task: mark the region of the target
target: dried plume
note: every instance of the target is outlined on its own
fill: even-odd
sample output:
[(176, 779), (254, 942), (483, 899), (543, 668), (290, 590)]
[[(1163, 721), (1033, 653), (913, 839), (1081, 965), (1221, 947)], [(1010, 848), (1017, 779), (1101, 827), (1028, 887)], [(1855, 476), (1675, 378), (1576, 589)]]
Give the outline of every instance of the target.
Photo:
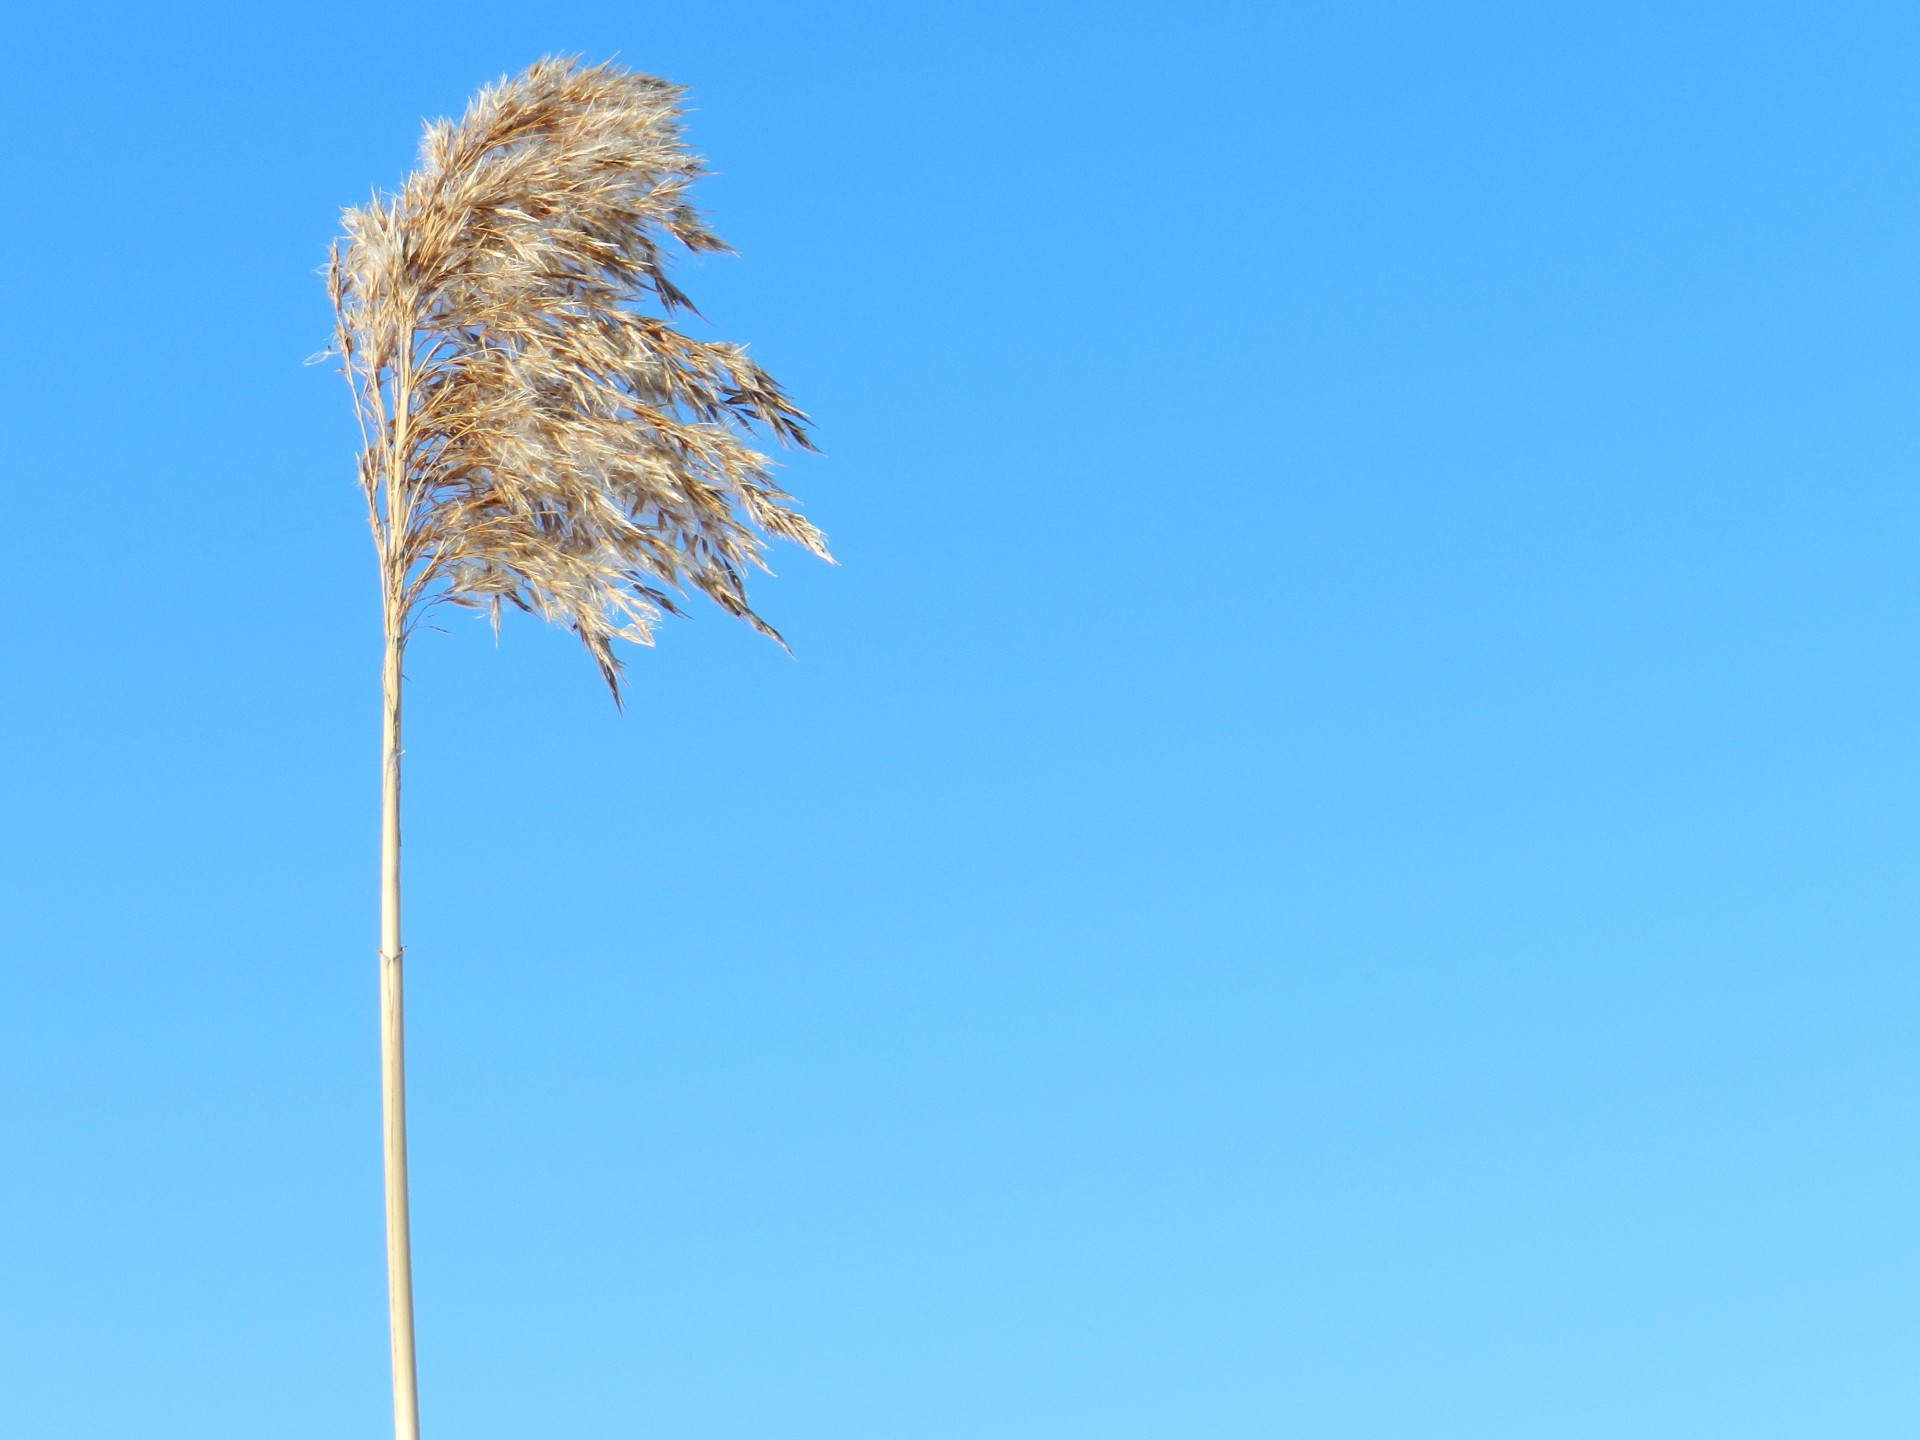
[(823, 534), (796, 513), (751, 439), (756, 425), (779, 441), (807, 448), (806, 418), (739, 346), (691, 339), (668, 322), (693, 306), (665, 273), (670, 241), (690, 251), (726, 251), (688, 199), (703, 164), (683, 142), (679, 87), (613, 66), (550, 58), (479, 93), (460, 121), (428, 124), (418, 167), (399, 190), (346, 213), (329, 272), (340, 354), (354, 389), (365, 443), (358, 467), (381, 564), (389, 632), (403, 638), (425, 610), (442, 601), (488, 610), (497, 625), (503, 603), (573, 628), (619, 699), (618, 638), (647, 645), (661, 612), (678, 613), (672, 594), (695, 590), (777, 640), (747, 601), (745, 571), (761, 567), (767, 537), (786, 538), (829, 560)]

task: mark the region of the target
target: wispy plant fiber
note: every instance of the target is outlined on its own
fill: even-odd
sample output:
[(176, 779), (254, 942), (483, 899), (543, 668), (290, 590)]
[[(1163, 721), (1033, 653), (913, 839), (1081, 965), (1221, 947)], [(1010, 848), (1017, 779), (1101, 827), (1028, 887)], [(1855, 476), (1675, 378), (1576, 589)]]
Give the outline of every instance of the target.
[(749, 604), (745, 582), (770, 537), (786, 538), (827, 559), (824, 535), (795, 512), (752, 439), (753, 428), (807, 449), (806, 418), (739, 346), (689, 338), (669, 322), (693, 306), (666, 275), (669, 250), (725, 251), (688, 199), (703, 164), (683, 142), (679, 87), (613, 66), (550, 58), (481, 92), (460, 120), (428, 125), (418, 167), (399, 190), (348, 212), (329, 267), (339, 350), (353, 385), (366, 443), (358, 467), (383, 572), (388, 622), (403, 638), (426, 608), (442, 600), (499, 614), (504, 603), (572, 628), (618, 698), (621, 667), (614, 640), (648, 643), (661, 612), (678, 612), (672, 595), (694, 590), (778, 640)]
[(681, 592), (698, 591), (771, 636), (748, 602), (744, 578), (771, 538), (788, 538), (828, 559), (823, 535), (795, 513), (752, 440), (756, 427), (783, 442), (807, 446), (806, 419), (738, 346), (690, 339), (669, 322), (692, 305), (666, 276), (667, 252), (724, 250), (688, 200), (702, 164), (683, 143), (676, 86), (615, 67), (549, 59), (479, 93), (461, 120), (428, 125), (419, 166), (398, 191), (349, 211), (329, 269), (338, 350), (353, 388), (364, 441), (358, 467), (380, 563), (383, 599), (380, 893), (381, 1092), (390, 1334), (396, 1440), (419, 1440), (406, 1125), (400, 821), (404, 644), (422, 614), (441, 601), (499, 612), (507, 604), (574, 629), (619, 700), (621, 668), (614, 641), (650, 643), (653, 624)]

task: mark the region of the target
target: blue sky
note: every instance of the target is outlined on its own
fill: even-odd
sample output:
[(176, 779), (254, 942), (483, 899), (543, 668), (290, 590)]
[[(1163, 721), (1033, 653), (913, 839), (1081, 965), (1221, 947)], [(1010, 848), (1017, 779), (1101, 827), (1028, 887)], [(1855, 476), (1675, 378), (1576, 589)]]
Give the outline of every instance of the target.
[(405, 174), (421, 122), (544, 52), (612, 56), (691, 86), (709, 213), (742, 254), (683, 269), (716, 334), (744, 340), (816, 416), (826, 453), (787, 472), (844, 565), (784, 554), (760, 596), (797, 660), (707, 612), (636, 657), (624, 716), (566, 636), (452, 620), (411, 655), (408, 807), (410, 1014), (423, 1411), (436, 1440), (1189, 1440), (1669, 1440), (1910, 1436), (1917, 1404), (1915, 634), (1918, 17), (1896, 4), (468, 5), (40, 7), (12, 18), (0, 68), (9, 221), (0, 230), (0, 479), (11, 500), (0, 757), (1, 1433), (45, 1440), (333, 1440), (387, 1425), (374, 1012), (377, 621), (345, 389), (327, 369), (322, 260), (340, 208)]

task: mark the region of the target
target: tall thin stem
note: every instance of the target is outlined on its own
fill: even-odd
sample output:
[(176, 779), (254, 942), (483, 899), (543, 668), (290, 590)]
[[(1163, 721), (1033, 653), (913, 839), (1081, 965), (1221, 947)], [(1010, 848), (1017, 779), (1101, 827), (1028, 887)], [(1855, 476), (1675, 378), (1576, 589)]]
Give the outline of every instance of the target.
[(380, 990), (381, 1008), (382, 1107), (391, 1356), (396, 1440), (419, 1440), (411, 1266), (405, 1099), (403, 963), (400, 905), (400, 812), (403, 619), (388, 603), (383, 671)]
[(689, 201), (688, 188), (705, 167), (684, 143), (679, 87), (613, 66), (549, 59), (480, 93), (460, 121), (428, 126), (420, 166), (399, 190), (348, 212), (329, 269), (338, 347), (362, 425), (358, 472), (379, 561), (384, 624), (380, 975), (386, 1231), (396, 1440), (419, 1440), (405, 1111), (400, 829), (402, 654), (413, 623), (443, 601), (497, 612), (507, 604), (574, 630), (618, 700), (621, 665), (614, 642), (650, 643), (656, 620), (678, 610), (669, 592), (697, 591), (777, 640), (749, 605), (743, 578), (771, 539), (789, 539), (828, 559), (824, 535), (795, 512), (751, 438), (755, 426), (808, 449), (806, 418), (740, 347), (689, 338), (669, 323), (691, 304), (666, 275), (666, 249), (725, 251)]

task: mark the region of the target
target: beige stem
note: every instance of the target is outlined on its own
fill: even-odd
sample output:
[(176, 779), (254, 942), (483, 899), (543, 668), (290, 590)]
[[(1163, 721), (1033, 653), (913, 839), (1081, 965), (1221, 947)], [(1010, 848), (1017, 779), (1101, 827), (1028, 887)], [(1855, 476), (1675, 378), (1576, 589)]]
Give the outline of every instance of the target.
[(383, 671), (380, 990), (384, 1175), (392, 1374), (396, 1440), (419, 1440), (411, 1265), (405, 1102), (402, 948), (400, 917), (400, 821), (402, 650), (399, 616), (389, 613)]

